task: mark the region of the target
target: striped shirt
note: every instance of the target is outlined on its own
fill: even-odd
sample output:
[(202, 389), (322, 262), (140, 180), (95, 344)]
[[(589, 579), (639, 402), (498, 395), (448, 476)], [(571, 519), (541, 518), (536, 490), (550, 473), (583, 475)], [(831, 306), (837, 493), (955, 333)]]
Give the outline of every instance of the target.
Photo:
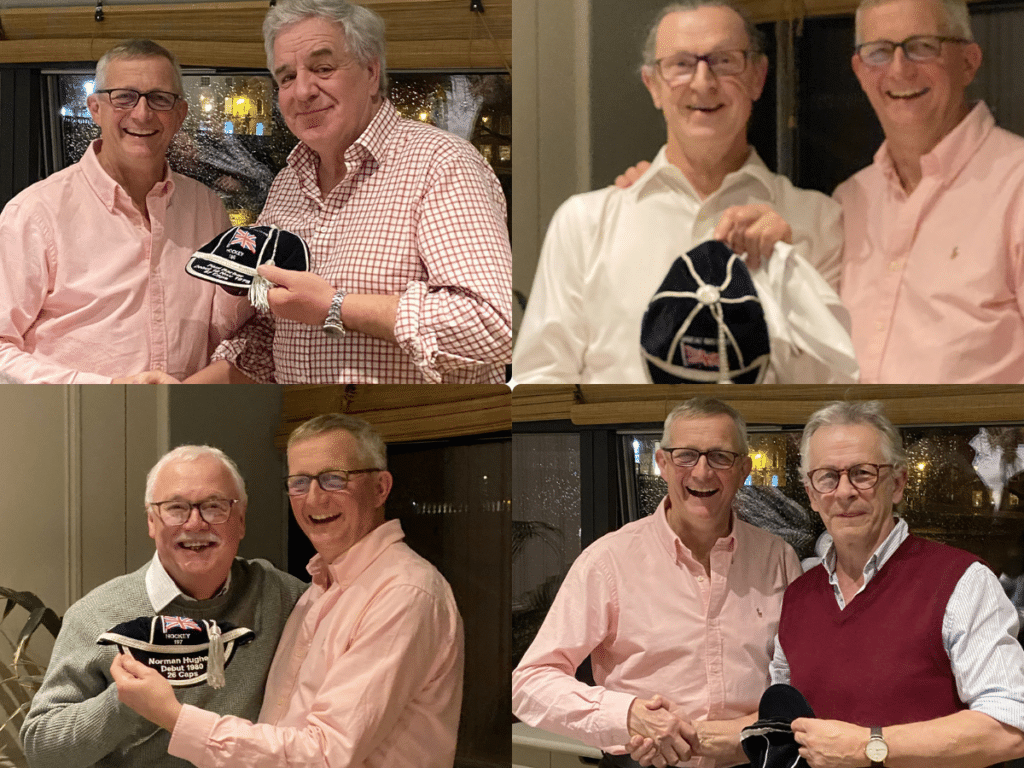
[[(942, 626), (942, 643), (949, 657), (960, 699), (972, 710), (984, 713), (1005, 724), (1024, 731), (1024, 650), (1017, 641), (1018, 623), (1017, 612), (1006, 596), (996, 576), (984, 563), (976, 562), (969, 566), (960, 579), (946, 606)], [(857, 594), (861, 593), (909, 535), (907, 523), (899, 518), (894, 529), (870, 557), (863, 570), (864, 582)], [(770, 665), (772, 683), (790, 683), (790, 669), (781, 644), (776, 637), (774, 657)], [(836, 548), (832, 543), (821, 562), (827, 571), (840, 609), (845, 609), (846, 604), (838, 584)]]

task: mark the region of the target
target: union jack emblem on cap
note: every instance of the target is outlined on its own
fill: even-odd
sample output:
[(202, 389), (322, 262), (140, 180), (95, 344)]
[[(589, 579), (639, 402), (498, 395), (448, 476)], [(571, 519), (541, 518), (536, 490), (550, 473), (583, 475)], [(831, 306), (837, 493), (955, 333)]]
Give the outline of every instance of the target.
[(163, 630), (165, 633), (173, 629), (190, 630), (192, 629), (201, 631), (203, 629), (193, 620), (186, 617), (177, 617), (161, 616)]
[(256, 240), (253, 234), (238, 227), (229, 245), (239, 245), (243, 248), (256, 254)]

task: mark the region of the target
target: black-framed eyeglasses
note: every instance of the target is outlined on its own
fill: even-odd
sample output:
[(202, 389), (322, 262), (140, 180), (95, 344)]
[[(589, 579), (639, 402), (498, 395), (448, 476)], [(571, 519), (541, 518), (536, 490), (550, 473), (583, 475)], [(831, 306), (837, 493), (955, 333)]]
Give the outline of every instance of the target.
[(661, 448), (664, 452), (668, 454), (673, 464), (678, 467), (687, 468), (696, 466), (701, 456), (705, 456), (709, 467), (720, 470), (731, 469), (735, 463), (743, 454), (720, 449), (714, 449), (705, 451), (689, 448)]
[(751, 50), (721, 50), (702, 55), (685, 52), (681, 52), (655, 60), (656, 65), (667, 84), (672, 87), (688, 82), (696, 72), (699, 62), (704, 61), (712, 73), (717, 77), (740, 75), (745, 70)]
[(180, 499), (174, 499), (151, 503), (157, 510), (158, 515), (165, 524), (172, 526), (181, 526), (190, 518), (193, 507), (198, 509), (203, 520), (210, 524), (219, 524), (227, 521), (234, 505), (239, 500), (213, 497), (199, 502), (191, 502)]
[(286, 488), (289, 495), (294, 496), (306, 495), (310, 489), (314, 478), (322, 490), (330, 492), (342, 491), (347, 487), (351, 475), (383, 471), (376, 468), (368, 468), (352, 470), (340, 470), (336, 469), (326, 470), (318, 475), (298, 474), (286, 476)]
[(859, 463), (846, 469), (818, 468), (810, 471), (807, 476), (812, 488), (819, 493), (831, 493), (837, 489), (842, 475), (846, 474), (851, 485), (855, 488), (862, 490), (867, 490), (875, 487), (879, 482), (881, 475), (880, 469), (895, 467), (892, 464)]
[(887, 40), (878, 40), (860, 44), (856, 46), (855, 50), (861, 61), (870, 66), (885, 66), (892, 62), (897, 48), (902, 48), (907, 59), (917, 62), (932, 61), (941, 55), (941, 47), (943, 43), (957, 43), (964, 44), (972, 42), (963, 38), (946, 36), (928, 35), (915, 35), (898, 42)]
[(146, 92), (140, 92), (133, 89), (100, 89), (93, 92), (99, 94), (108, 94), (112, 106), (117, 109), (127, 110), (135, 107), (141, 97), (145, 97), (150, 108), (156, 111), (170, 111), (181, 97), (173, 93), (157, 90)]

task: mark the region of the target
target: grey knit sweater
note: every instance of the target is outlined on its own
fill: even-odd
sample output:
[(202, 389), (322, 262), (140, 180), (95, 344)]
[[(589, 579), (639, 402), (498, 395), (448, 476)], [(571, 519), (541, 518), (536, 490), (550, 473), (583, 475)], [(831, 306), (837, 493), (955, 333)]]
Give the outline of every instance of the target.
[[(135, 572), (112, 580), (96, 588), (68, 609), (40, 690), (34, 696), (21, 735), (31, 768), (85, 768), (89, 766), (127, 766), (151, 768), (185, 768), (189, 763), (166, 754), (170, 734), (120, 703), (109, 670), (117, 648), (95, 643), (100, 634), (117, 624), (155, 613), (144, 586), (148, 564)], [(218, 690), (205, 684), (175, 689), (179, 701), (222, 714), (233, 714), (255, 721), (261, 708), (264, 686), (277, 644), (290, 611), (307, 585), (264, 561), (236, 558), (232, 568), (230, 587), (226, 594), (204, 601), (173, 600), (160, 614), (226, 621), (255, 630), (255, 640), (237, 648), (225, 671), (226, 686)]]

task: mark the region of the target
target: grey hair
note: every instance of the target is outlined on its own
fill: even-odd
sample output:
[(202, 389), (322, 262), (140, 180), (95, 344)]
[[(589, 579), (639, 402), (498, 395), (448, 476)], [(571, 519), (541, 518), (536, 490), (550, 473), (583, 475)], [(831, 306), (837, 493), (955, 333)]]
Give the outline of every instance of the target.
[[(953, 36), (959, 37), (974, 42), (974, 35), (971, 27), (969, 11), (965, 0), (935, 0), (944, 11), (946, 18), (946, 29), (941, 31)], [(889, 3), (896, 0), (861, 0), (856, 10), (855, 20), (856, 40), (857, 44), (864, 42), (861, 35), (861, 27), (862, 11), (874, 7)]]
[(749, 449), (748, 444), (745, 419), (739, 412), (724, 402), (708, 396), (697, 396), (678, 405), (666, 416), (661, 442), (661, 446), (668, 446), (670, 439), (670, 431), (675, 422), (679, 420), (690, 420), (723, 415), (730, 417), (733, 421), (735, 426), (739, 452), (746, 456)]
[(181, 97), (185, 96), (181, 67), (176, 56), (172, 52), (160, 45), (150, 40), (144, 39), (134, 39), (121, 42), (104, 53), (97, 63), (94, 81), (94, 90), (99, 90), (106, 87), (106, 70), (110, 62), (116, 60), (128, 60), (152, 58), (164, 58), (172, 65), (175, 92)]
[[(287, 443), (288, 450), (295, 444), (319, 435), (336, 431), (346, 431), (354, 438), (358, 446), (359, 458), (371, 467), (383, 470), (387, 470), (387, 454), (384, 440), (371, 424), (360, 418), (346, 414), (333, 413), (317, 416), (303, 423), (290, 434)], [(343, 469), (354, 469), (348, 466)]]
[(277, 36), (283, 28), (309, 18), (324, 18), (342, 27), (348, 51), (361, 66), (368, 66), (372, 60), (378, 60), (380, 69), (379, 94), (383, 98), (387, 93), (385, 23), (379, 15), (371, 10), (344, 0), (280, 0), (266, 14), (262, 28), (268, 68), (273, 75), (274, 69), (274, 46)]
[(644, 46), (642, 66), (648, 68), (655, 67), (657, 34), (660, 24), (668, 15), (678, 12), (694, 11), (704, 7), (724, 7), (732, 10), (742, 19), (744, 27), (750, 41), (751, 52), (755, 55), (763, 55), (764, 47), (764, 37), (753, 21), (745, 7), (732, 0), (683, 0), (668, 5), (661, 9), (649, 29)]
[(175, 448), (163, 455), (151, 469), (147, 476), (145, 495), (145, 503), (150, 504), (154, 502), (153, 491), (158, 473), (170, 463), (195, 461), (202, 458), (211, 457), (220, 461), (230, 474), (236, 486), (237, 493), (242, 506), (247, 504), (247, 495), (243, 478), (235, 462), (220, 449), (206, 445), (183, 445)]
[(800, 452), (800, 473), (805, 478), (809, 469), (809, 446), (812, 435), (820, 428), (843, 425), (865, 425), (873, 427), (880, 433), (883, 462), (898, 468), (907, 467), (908, 459), (900, 433), (885, 414), (884, 405), (879, 401), (858, 401), (850, 402), (840, 401), (827, 404), (812, 414), (804, 428), (801, 439)]

